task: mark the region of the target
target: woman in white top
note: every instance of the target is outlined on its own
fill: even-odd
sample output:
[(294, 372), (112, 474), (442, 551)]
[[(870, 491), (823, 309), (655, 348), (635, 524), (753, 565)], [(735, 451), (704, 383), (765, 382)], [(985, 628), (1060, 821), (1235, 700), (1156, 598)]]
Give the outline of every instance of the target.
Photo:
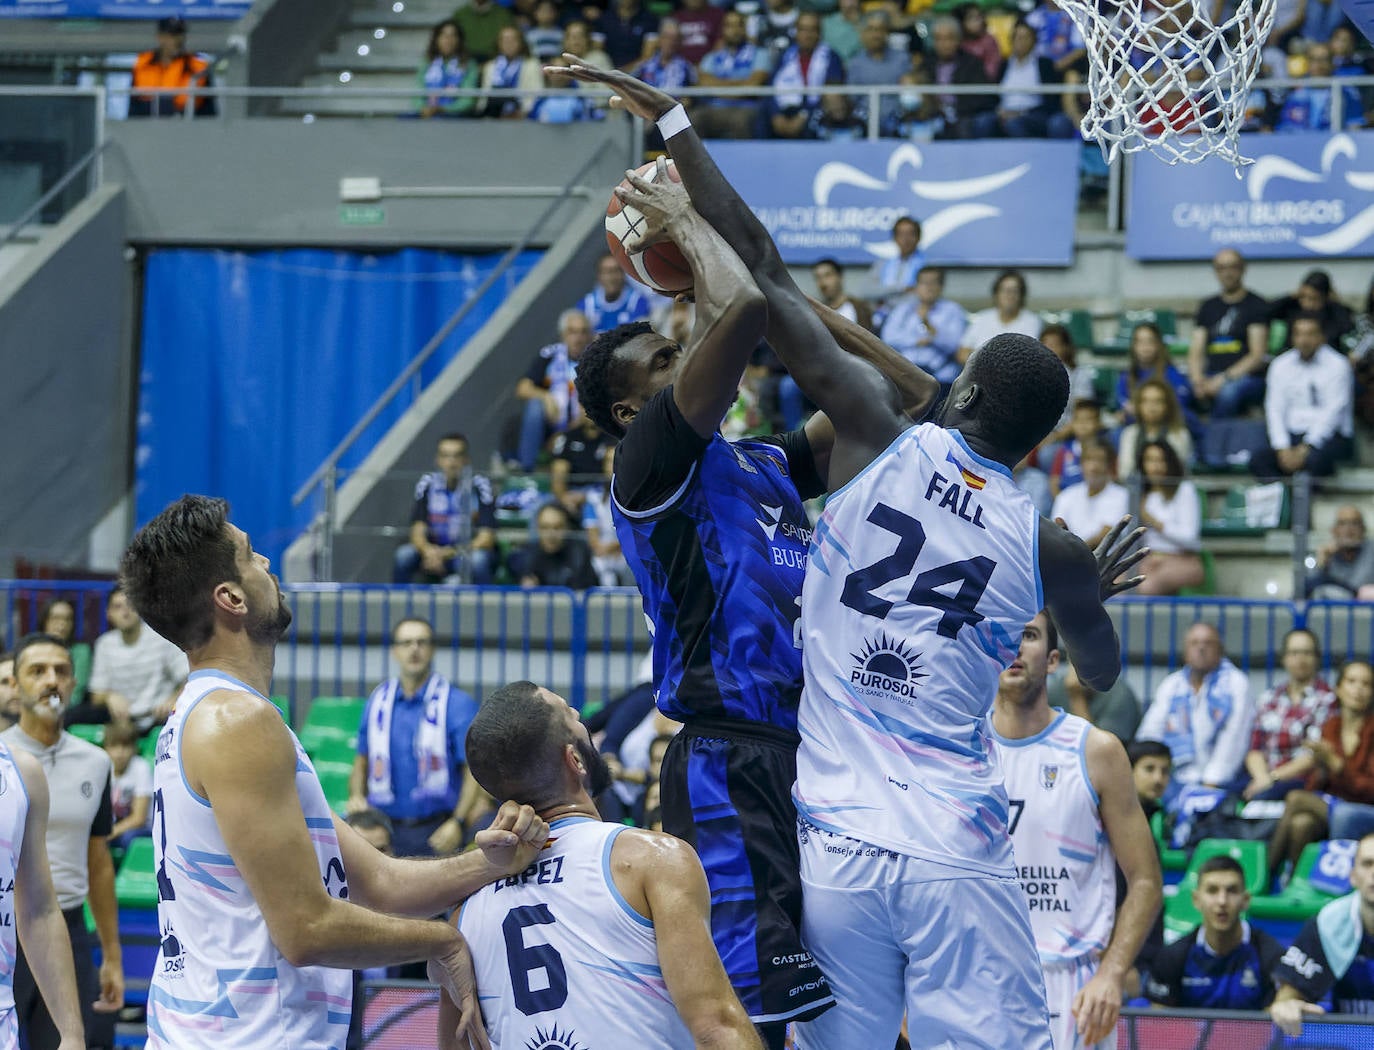
[(1159, 379), (1148, 379), (1136, 385), (1131, 396), (1131, 414), (1137, 420), (1123, 428), (1118, 444), (1118, 461), (1125, 472), (1137, 470), (1139, 452), (1147, 441), (1162, 440), (1170, 444), (1182, 463), (1190, 464), (1193, 457), (1193, 444), (1182, 409), (1173, 390), (1167, 382)]
[(1019, 271), (1008, 269), (998, 274), (992, 289), (994, 307), (973, 313), (965, 330), (956, 356), (959, 363), (964, 363), (973, 352), (994, 336), (1006, 332), (1012, 332), (1039, 339), (1044, 324), (1038, 315), (1026, 309), (1027, 287), (1025, 279)]
[(1142, 481), (1142, 504), (1138, 519), (1147, 527), (1143, 542), (1152, 552), (1142, 561), (1139, 572), (1145, 577), (1137, 592), (1149, 595), (1176, 595), (1182, 588), (1199, 586), (1206, 575), (1200, 554), (1201, 506), (1196, 488), (1185, 476), (1185, 468), (1173, 446), (1166, 440), (1148, 440), (1141, 446), (1136, 464)]

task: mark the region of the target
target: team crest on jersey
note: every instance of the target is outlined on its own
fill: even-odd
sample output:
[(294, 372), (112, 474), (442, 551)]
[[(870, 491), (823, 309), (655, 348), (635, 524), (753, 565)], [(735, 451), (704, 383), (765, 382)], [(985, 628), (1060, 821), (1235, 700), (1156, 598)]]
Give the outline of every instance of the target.
[(880, 631), (877, 637), (866, 641), (862, 651), (850, 654), (855, 663), (850, 680), (856, 691), (862, 695), (892, 697), (909, 706), (914, 703), (920, 682), (930, 674), (922, 670), (920, 661), (921, 653), (914, 652), (906, 642), (889, 636)]
[(1059, 774), (1059, 766), (1056, 764), (1041, 764), (1040, 771), (1040, 779), (1043, 787), (1047, 790), (1052, 790), (1056, 784)]
[(184, 966), (183, 947), (169, 920), (163, 925), (161, 934), (159, 963), (161, 967), (161, 972), (164, 977), (178, 977), (184, 972)]
[(780, 521), (782, 510), (781, 506), (760, 505), (761, 517), (755, 519), (757, 523), (771, 542), (774, 538)]
[(561, 1030), (556, 1023), (547, 1034), (542, 1028), (537, 1027), (534, 1036), (525, 1045), (525, 1050), (588, 1050), (586, 1045), (576, 1040), (574, 1033), (571, 1029)]
[(1252, 989), (1258, 986), (1258, 980), (1254, 971), (1247, 967), (1242, 973), (1240, 982), (1243, 987)]

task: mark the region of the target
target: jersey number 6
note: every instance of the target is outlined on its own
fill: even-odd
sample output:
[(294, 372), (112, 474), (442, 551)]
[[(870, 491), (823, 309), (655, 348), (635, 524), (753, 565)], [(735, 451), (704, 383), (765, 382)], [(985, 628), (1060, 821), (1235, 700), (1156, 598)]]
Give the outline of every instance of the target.
[[(873, 591), (910, 574), (926, 541), (926, 533), (920, 521), (883, 503), (878, 503), (866, 520), (899, 537), (897, 547), (891, 554), (847, 576), (841, 595), (842, 604), (863, 614), (885, 620), (894, 606), (894, 602), (876, 596)], [(943, 613), (937, 627), (937, 633), (944, 638), (955, 638), (960, 628), (977, 624), (985, 617), (976, 611), (977, 603), (984, 593), (996, 564), (990, 557), (977, 556), (928, 569), (917, 575), (906, 598), (907, 603), (936, 609)], [(952, 597), (935, 589), (956, 582), (960, 585)]]
[[(502, 924), (515, 1004), (522, 1013), (528, 1016), (559, 1009), (567, 1000), (568, 994), (566, 970), (562, 958), (554, 947), (546, 943), (525, 945), (523, 932), (527, 927), (555, 923), (547, 904), (511, 908)], [(544, 970), (545, 986), (537, 989), (531, 987), (531, 974), (537, 970)]]

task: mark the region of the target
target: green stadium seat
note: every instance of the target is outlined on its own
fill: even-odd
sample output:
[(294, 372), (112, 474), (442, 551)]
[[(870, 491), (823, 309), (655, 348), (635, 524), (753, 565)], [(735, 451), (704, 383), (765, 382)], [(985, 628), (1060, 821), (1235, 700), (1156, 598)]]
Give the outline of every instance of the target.
[(316, 763), (316, 771), (327, 801), (334, 810), (341, 810), (349, 795), (349, 781), (352, 770), (351, 764), (332, 762)]
[(537, 508), (547, 501), (551, 491), (548, 475), (508, 475), (504, 481), (496, 499), (495, 518), (499, 528), (524, 528), (528, 526)]
[(1166, 887), (1164, 903), (1164, 923), (1166, 940), (1176, 939), (1200, 923), (1202, 917), (1192, 903), (1191, 895), (1197, 884), (1197, 872), (1204, 862), (1215, 856), (1222, 855), (1230, 856), (1240, 864), (1245, 873), (1247, 891), (1256, 896), (1266, 888), (1268, 873), (1266, 844), (1261, 841), (1230, 839), (1209, 839), (1197, 844), (1183, 878), (1176, 886)]
[(1163, 870), (1174, 871), (1185, 871), (1188, 865), (1187, 850), (1172, 849), (1168, 847), (1166, 837), (1164, 833), (1164, 813), (1162, 809), (1154, 813), (1150, 821), (1150, 826), (1160, 853)]
[(99, 746), (103, 746), (104, 730), (104, 725), (77, 724), (66, 727), (66, 731), (77, 738)]
[(1139, 324), (1152, 323), (1158, 327), (1165, 342), (1170, 343), (1177, 332), (1177, 317), (1173, 310), (1138, 309), (1125, 311), (1118, 316), (1116, 331), (1111, 341), (1096, 348), (1102, 353), (1123, 354), (1129, 353), (1132, 332)]
[(1208, 597), (1217, 594), (1217, 586), (1215, 558), (1211, 551), (1204, 548), (1199, 551), (1204, 570), (1204, 579), (1198, 586), (1181, 588), (1178, 597)]
[(160, 731), (160, 726), (156, 731), (151, 731), (139, 741), (139, 753), (150, 765), (155, 762), (157, 743)]
[(290, 702), (288, 697), (279, 695), (268, 698), (280, 711), (284, 719), (290, 724)]
[[(1235, 484), (1227, 489), (1219, 516), (1205, 516), (1202, 525), (1202, 536), (1260, 536), (1268, 531), (1267, 527), (1250, 525), (1247, 518), (1246, 493), (1254, 487), (1253, 482)], [(1283, 491), (1278, 528), (1285, 529), (1290, 528), (1291, 506), (1291, 492), (1285, 487)]]
[(1076, 348), (1084, 350), (1092, 348), (1094, 344), (1092, 318), (1089, 311), (1080, 309), (1057, 311), (1041, 311), (1040, 316), (1045, 325), (1060, 324), (1066, 327)]
[(157, 880), (155, 870), (153, 838), (145, 836), (134, 839), (130, 842), (115, 880), (116, 897), (121, 907), (156, 908), (158, 897)]
[(1248, 913), (1255, 918), (1302, 922), (1311, 917), (1335, 896), (1315, 887), (1311, 881), (1311, 874), (1322, 851), (1322, 843), (1311, 843), (1304, 847), (1292, 878), (1278, 894), (1254, 896)]
[(312, 703), (303, 725), (303, 729), (325, 728), (353, 735), (357, 734), (366, 704), (366, 699), (357, 697), (319, 697)]
[(313, 763), (344, 764), (351, 765), (356, 754), (356, 737), (342, 737), (330, 735), (312, 736), (308, 744), (302, 737), (302, 744)]

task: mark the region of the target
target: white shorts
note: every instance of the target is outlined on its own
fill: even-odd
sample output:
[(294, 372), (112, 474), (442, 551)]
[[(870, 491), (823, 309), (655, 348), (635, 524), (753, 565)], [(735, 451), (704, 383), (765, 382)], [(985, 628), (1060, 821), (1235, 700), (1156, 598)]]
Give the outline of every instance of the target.
[(830, 981), (837, 1004), (814, 1020), (796, 1025), (798, 1050), (837, 1050), (892, 1046), (906, 1012), (912, 1045), (927, 1050), (1053, 1050), (1040, 963), (1033, 940), (1024, 893), (1015, 878), (1000, 878), (906, 856), (801, 824), (799, 830), (803, 895), (802, 939)]
[(1076, 961), (1060, 964), (1051, 963), (1044, 966), (1044, 978), (1055, 1050), (1116, 1050), (1117, 1044), (1116, 1029), (1104, 1040), (1090, 1046), (1082, 1041), (1076, 1030), (1076, 1021), (1072, 1012), (1073, 1000), (1081, 989), (1091, 980), (1098, 968), (1098, 961), (1090, 955)]

